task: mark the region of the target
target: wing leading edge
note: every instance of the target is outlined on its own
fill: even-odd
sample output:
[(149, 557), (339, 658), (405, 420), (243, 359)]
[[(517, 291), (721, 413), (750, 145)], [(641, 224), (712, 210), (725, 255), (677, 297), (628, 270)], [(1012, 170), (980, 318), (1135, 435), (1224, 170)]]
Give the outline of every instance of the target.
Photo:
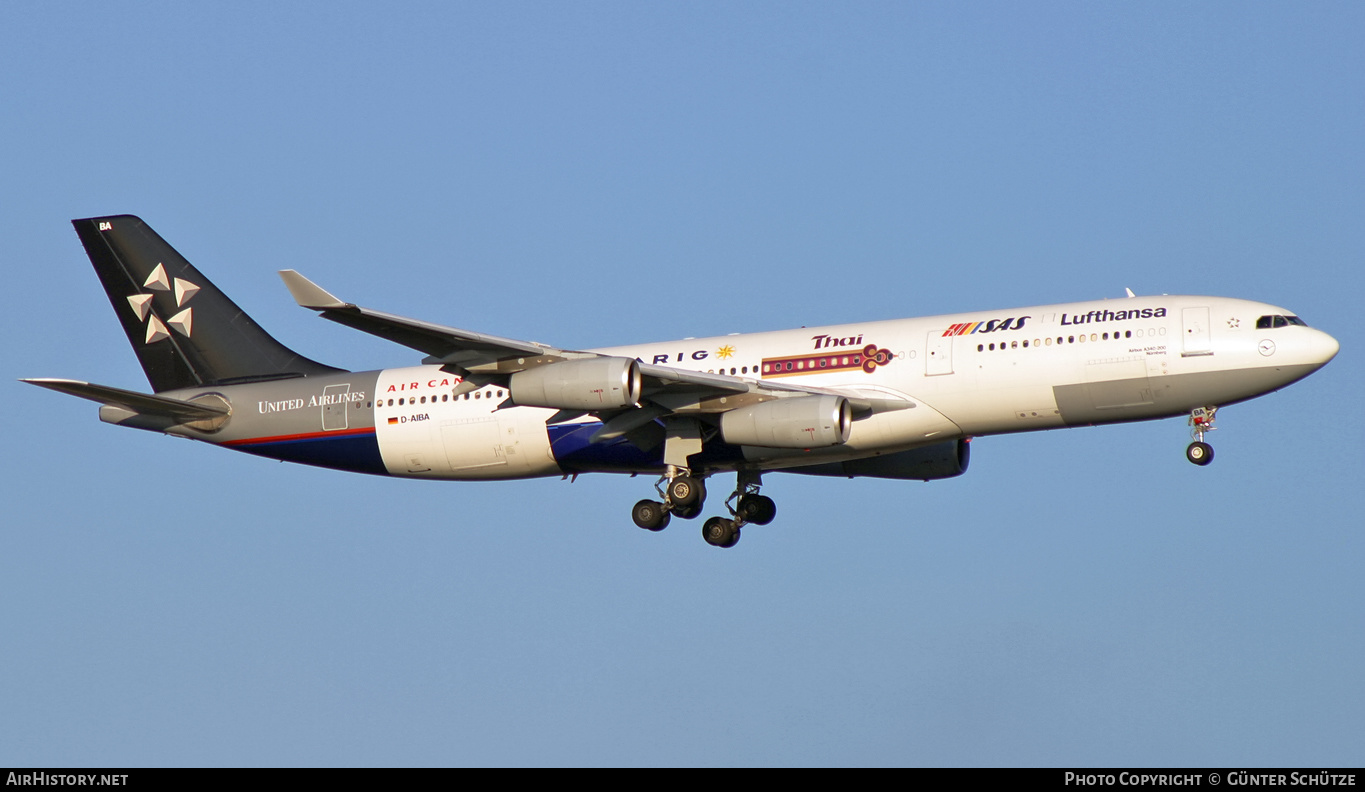
[[(611, 357), (597, 353), (562, 349), (538, 343), (504, 338), (425, 322), (370, 309), (339, 299), (293, 269), (279, 272), (299, 306), (319, 311), (322, 317), (425, 353), (424, 363), (441, 365), (447, 371), (466, 378), (458, 392), (496, 383), (505, 385), (512, 374), (559, 362)], [(648, 422), (673, 415), (717, 414), (779, 398), (816, 395), (838, 395), (848, 400), (855, 421), (877, 413), (914, 407), (910, 401), (845, 394), (833, 389), (762, 382), (635, 361), (641, 376), (640, 403), (624, 409), (588, 410), (564, 410), (552, 419), (554, 423), (593, 413), (605, 423), (595, 440), (599, 442), (621, 436)]]

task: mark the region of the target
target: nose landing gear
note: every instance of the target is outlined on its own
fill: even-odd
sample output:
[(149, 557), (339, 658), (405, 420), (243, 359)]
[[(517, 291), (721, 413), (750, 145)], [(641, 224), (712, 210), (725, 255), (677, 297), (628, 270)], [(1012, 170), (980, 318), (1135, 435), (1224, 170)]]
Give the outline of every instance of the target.
[(1191, 463), (1201, 466), (1207, 466), (1214, 458), (1214, 451), (1211, 445), (1204, 442), (1204, 436), (1206, 432), (1215, 430), (1214, 422), (1217, 406), (1195, 408), (1191, 413), (1189, 423), (1192, 428), (1191, 433), (1194, 440), (1186, 449), (1186, 457)]

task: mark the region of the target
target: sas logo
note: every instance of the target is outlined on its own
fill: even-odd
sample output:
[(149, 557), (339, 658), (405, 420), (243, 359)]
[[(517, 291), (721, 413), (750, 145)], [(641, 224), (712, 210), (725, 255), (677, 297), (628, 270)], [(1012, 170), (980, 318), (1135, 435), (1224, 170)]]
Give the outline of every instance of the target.
[(982, 322), (973, 322), (954, 324), (944, 331), (941, 337), (959, 336), (980, 333), (986, 333), (1007, 330), (1015, 330), (1022, 329), (1027, 321), (1032, 316), (1023, 316), (1016, 318), (1012, 317), (1003, 320), (995, 319)]

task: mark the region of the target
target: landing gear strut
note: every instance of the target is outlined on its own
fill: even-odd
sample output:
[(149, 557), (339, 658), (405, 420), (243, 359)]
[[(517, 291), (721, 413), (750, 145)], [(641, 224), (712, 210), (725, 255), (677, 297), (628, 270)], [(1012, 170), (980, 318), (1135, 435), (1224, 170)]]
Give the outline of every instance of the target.
[(1213, 459), (1214, 451), (1210, 445), (1204, 442), (1204, 436), (1206, 432), (1215, 430), (1214, 422), (1217, 406), (1195, 408), (1191, 413), (1189, 423), (1192, 428), (1191, 433), (1194, 440), (1186, 449), (1186, 457), (1191, 463), (1202, 466), (1208, 465)]

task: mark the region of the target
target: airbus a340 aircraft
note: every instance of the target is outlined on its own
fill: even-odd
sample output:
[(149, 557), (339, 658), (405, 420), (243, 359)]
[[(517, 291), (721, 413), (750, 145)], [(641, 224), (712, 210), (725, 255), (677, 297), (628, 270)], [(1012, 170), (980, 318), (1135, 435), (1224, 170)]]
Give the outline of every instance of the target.
[(659, 498), (636, 503), (632, 519), (642, 528), (661, 531), (673, 517), (695, 518), (703, 511), (708, 476), (737, 473), (724, 515), (705, 520), (702, 537), (713, 546), (733, 547), (743, 525), (770, 523), (777, 509), (759, 490), (764, 472), (927, 480), (958, 476), (967, 469), (970, 437), (1189, 415), (1195, 439), (1185, 451), (1191, 463), (1208, 465), (1214, 453), (1204, 440), (1218, 408), (1279, 389), (1316, 371), (1337, 355), (1338, 342), (1281, 307), (1239, 299), (1167, 295), (919, 318), (694, 339), (579, 351), (470, 332), (367, 309), (339, 299), (290, 269), (280, 273), (296, 301), (326, 318), (426, 354), (419, 366), (354, 373), (304, 358), (276, 341), (138, 217), (113, 216), (72, 221), (156, 395), (61, 379), (30, 379), (26, 382), (99, 402), (103, 421), (185, 437), (274, 459), (373, 474), (429, 479), (494, 480), (605, 472), (656, 475)]

